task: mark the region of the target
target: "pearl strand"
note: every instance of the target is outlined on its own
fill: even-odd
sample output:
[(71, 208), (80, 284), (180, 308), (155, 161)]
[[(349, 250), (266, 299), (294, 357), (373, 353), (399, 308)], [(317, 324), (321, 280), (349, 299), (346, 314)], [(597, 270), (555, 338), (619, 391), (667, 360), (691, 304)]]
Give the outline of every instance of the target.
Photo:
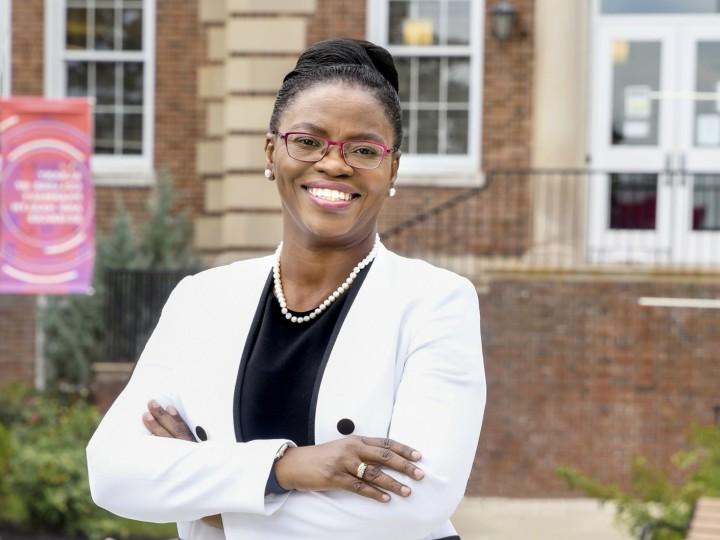
[(353, 268), (346, 280), (309, 314), (304, 316), (298, 316), (292, 313), (288, 308), (282, 286), (280, 274), (280, 257), (282, 249), (282, 241), (279, 245), (275, 254), (275, 260), (273, 268), (274, 291), (282, 312), (286, 319), (294, 323), (303, 323), (313, 320), (326, 310), (336, 300), (345, 292), (350, 288), (360, 271), (373, 261), (377, 254), (379, 247), (380, 239), (378, 234), (372, 249), (368, 255)]

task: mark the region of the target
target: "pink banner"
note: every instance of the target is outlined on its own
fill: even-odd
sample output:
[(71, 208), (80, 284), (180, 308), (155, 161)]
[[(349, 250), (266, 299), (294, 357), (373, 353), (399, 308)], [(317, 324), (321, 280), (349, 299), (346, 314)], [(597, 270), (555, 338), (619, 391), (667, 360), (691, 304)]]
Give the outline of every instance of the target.
[(90, 167), (92, 148), (90, 100), (84, 98), (76, 99), (48, 100), (40, 98), (13, 98), (0, 101), (0, 293), (25, 294), (77, 294), (90, 292), (94, 259), (94, 193)]

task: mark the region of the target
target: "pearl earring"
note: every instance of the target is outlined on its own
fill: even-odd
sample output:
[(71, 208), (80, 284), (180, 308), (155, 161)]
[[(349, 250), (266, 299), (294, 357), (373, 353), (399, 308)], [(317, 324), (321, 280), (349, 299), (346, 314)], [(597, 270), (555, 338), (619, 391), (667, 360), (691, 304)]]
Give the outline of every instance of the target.
[(264, 177), (270, 181), (274, 180), (274, 175), (271, 169), (267, 168), (266, 168), (264, 172)]
[(397, 191), (395, 187), (391, 187), (389, 190), (389, 197), (395, 197)]

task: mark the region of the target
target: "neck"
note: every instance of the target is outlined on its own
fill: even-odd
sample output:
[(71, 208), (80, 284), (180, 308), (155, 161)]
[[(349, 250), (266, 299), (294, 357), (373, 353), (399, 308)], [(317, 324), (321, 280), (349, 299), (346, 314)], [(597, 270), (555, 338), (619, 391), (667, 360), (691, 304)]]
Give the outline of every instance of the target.
[(344, 281), (355, 265), (368, 255), (375, 243), (376, 233), (374, 229), (371, 234), (364, 238), (345, 244), (335, 245), (296, 241), (292, 238), (284, 238), (281, 257), (281, 269), (282, 283), (288, 307), (292, 310), (300, 312), (313, 309)]

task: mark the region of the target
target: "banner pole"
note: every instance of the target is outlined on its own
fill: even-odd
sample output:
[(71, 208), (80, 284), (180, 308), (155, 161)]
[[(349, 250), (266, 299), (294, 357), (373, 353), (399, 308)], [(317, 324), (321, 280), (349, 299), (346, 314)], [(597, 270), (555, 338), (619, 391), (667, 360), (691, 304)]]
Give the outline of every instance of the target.
[(47, 299), (46, 295), (37, 295), (35, 315), (35, 388), (40, 391), (44, 391), (46, 388), (47, 376), (46, 363), (44, 351), (45, 343), (45, 338), (42, 320), (43, 313), (47, 305)]

